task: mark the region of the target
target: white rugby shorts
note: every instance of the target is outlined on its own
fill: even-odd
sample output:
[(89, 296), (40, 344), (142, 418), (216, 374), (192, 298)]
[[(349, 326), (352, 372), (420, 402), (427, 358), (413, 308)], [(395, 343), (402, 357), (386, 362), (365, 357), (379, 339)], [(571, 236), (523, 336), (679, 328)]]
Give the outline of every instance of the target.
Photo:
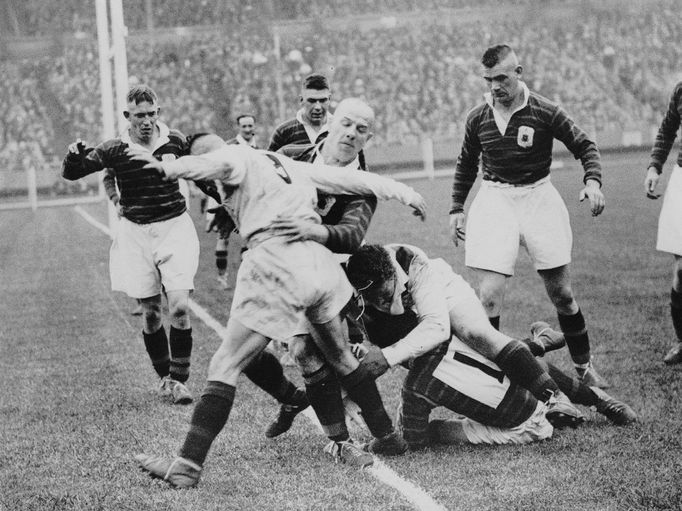
[(118, 223), (110, 252), (110, 274), (112, 290), (124, 292), (134, 298), (147, 298), (161, 293), (163, 288), (167, 291), (190, 290), (194, 288), (193, 280), (198, 268), (199, 258), (199, 241), (191, 216), (186, 212), (179, 216), (168, 220), (146, 224), (137, 224), (122, 217)]
[(553, 433), (553, 427), (545, 417), (547, 405), (539, 401), (535, 411), (525, 422), (513, 428), (501, 428), (484, 425), (468, 418), (462, 419), (462, 428), (469, 442), (473, 444), (525, 444), (546, 439), (551, 437)]
[(352, 288), (338, 262), (330, 251), (318, 243), (310, 241), (289, 243), (274, 239), (266, 241), (246, 251), (238, 271), (235, 290), (230, 315), (252, 330), (274, 340), (285, 341), (294, 335), (302, 333), (300, 328), (308, 321), (319, 324), (325, 323), (336, 317), (351, 298)]
[(675, 165), (667, 185), (659, 218), (658, 226), (657, 243), (656, 248), (660, 251), (677, 255), (682, 255), (682, 167)]
[(466, 224), (465, 263), (468, 267), (493, 271), (509, 276), (513, 275), (518, 255), (519, 246), (524, 246), (537, 270), (551, 269), (571, 263), (572, 233), (567, 209), (559, 193), (547, 177), (530, 185), (516, 186), (484, 180), (471, 205)]

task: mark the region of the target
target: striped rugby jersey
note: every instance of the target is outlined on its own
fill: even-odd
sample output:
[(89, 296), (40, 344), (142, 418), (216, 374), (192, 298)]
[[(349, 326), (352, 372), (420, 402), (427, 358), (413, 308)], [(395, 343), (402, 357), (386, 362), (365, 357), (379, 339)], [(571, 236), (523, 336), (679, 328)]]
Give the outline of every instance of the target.
[(293, 144), (304, 144), (317, 143), (326, 138), (328, 131), (328, 125), (333, 115), (327, 112), (327, 119), (325, 125), (317, 135), (314, 140), (311, 140), (306, 127), (301, 120), (300, 111), (295, 118), (285, 121), (276, 128), (273, 132), (267, 150), (275, 152), (286, 145)]
[[(86, 148), (86, 155), (83, 157), (69, 152), (62, 163), (62, 176), (69, 180), (75, 180), (104, 169), (109, 168), (113, 170), (120, 193), (121, 214), (127, 219), (138, 224), (145, 224), (167, 220), (181, 215), (186, 209), (185, 199), (182, 195), (177, 181), (164, 180), (156, 171), (143, 169), (144, 164), (130, 159), (126, 154), (127, 145), (133, 144), (127, 132), (121, 136), (108, 140), (92, 148)], [(171, 161), (185, 154), (187, 150), (185, 137), (178, 131), (169, 129), (165, 124), (159, 122), (160, 136), (152, 154), (160, 161)]]
[(482, 161), (483, 179), (516, 185), (531, 184), (549, 175), (552, 158), (553, 139), (563, 142), (576, 159), (580, 159), (584, 170), (583, 182), (593, 179), (601, 183), (601, 170), (600, 155), (596, 145), (582, 129), (578, 127), (561, 107), (536, 93), (527, 91), (527, 104), (511, 115), (505, 133), (501, 134), (495, 120), (492, 103), (486, 102), (474, 108), (467, 116), (464, 141), (457, 162), (454, 176), (450, 214), (464, 211), (464, 204), (477, 175), (479, 157)]
[[(660, 126), (650, 156), (650, 162), (647, 168), (652, 167), (656, 168), (660, 175), (672, 147), (681, 123), (682, 111), (682, 82), (676, 84), (670, 99), (668, 108)], [(682, 167), (682, 148), (677, 156), (677, 165)]]
[[(373, 197), (335, 196), (335, 202), (326, 215), (322, 216), (322, 222), (328, 232), (329, 236), (325, 246), (335, 253), (353, 253), (360, 247), (364, 239), (372, 217), (377, 207), (377, 199)], [(321, 149), (324, 142), (316, 144), (302, 144), (288, 145), (280, 149), (279, 152), (297, 161), (314, 162)], [(358, 159), (357, 168), (367, 170), (363, 160)]]

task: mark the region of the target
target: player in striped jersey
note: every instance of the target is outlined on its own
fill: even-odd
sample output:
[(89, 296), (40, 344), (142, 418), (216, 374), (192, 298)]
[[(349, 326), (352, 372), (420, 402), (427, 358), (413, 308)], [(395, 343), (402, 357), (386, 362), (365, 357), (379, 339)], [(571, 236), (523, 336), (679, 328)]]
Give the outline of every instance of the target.
[[(86, 147), (80, 142), (71, 145), (63, 163), (62, 174), (65, 179), (75, 180), (110, 167), (115, 177), (120, 194), (118, 206), (120, 217), (110, 253), (110, 277), (113, 290), (121, 291), (141, 301), (143, 312), (143, 340), (155, 371), (161, 379), (159, 394), (172, 397), (175, 404), (186, 404), (192, 402), (192, 396), (185, 384), (189, 376), (192, 339), (188, 300), (198, 265), (199, 241), (178, 182), (163, 180), (157, 173), (143, 168), (143, 164), (130, 158), (125, 151), (130, 147), (136, 147), (159, 160), (171, 161), (186, 153), (186, 140), (180, 132), (170, 129), (158, 120), (160, 109), (155, 91), (145, 85), (131, 87), (127, 95), (127, 109), (123, 114), (129, 122), (127, 130), (118, 137), (104, 142), (94, 147)], [(166, 336), (162, 315), (162, 290), (167, 296), (171, 332)]]
[[(359, 317), (366, 328), (369, 339), (376, 347), (369, 350), (365, 347), (356, 350), (377, 377), (393, 365), (404, 364), (410, 368), (404, 382), (398, 424), (411, 448), (421, 447), (429, 441), (429, 428), (440, 441), (468, 441), (474, 443), (525, 443), (550, 437), (553, 430), (546, 418), (558, 426), (578, 424), (581, 420), (564, 422), (568, 407), (558, 411), (556, 401), (551, 398), (546, 405), (544, 391), (550, 390), (556, 395), (561, 390), (577, 403), (595, 407), (616, 424), (626, 425), (636, 420), (636, 414), (626, 405), (616, 400), (597, 387), (590, 388), (549, 365), (549, 375), (530, 354), (541, 355), (562, 345), (563, 337), (546, 326), (534, 330), (533, 340), (527, 342), (531, 352), (519, 341), (512, 341), (491, 326), (473, 289), (441, 259), (429, 259), (423, 251), (410, 245), (392, 244), (387, 246), (365, 245), (349, 258), (346, 274), (365, 302)], [(429, 425), (430, 411), (437, 406), (443, 406), (468, 418), (463, 421), (434, 421)], [(500, 345), (496, 357), (490, 348)]]
[[(579, 376), (588, 384), (606, 388), (607, 384), (596, 372), (591, 361), (590, 344), (584, 317), (572, 291), (569, 272), (572, 243), (572, 234), (567, 210), (561, 197), (550, 181), (553, 140), (559, 139), (583, 165), (585, 186), (579, 194), (579, 200), (589, 199), (593, 217), (602, 213), (605, 201), (601, 189), (601, 171), (600, 156), (595, 143), (574, 122), (562, 108), (530, 90), (521, 79), (523, 70), (514, 51), (507, 45), (497, 45), (488, 49), (482, 57), (483, 76), (490, 88), (484, 103), (474, 108), (467, 116), (464, 141), (455, 169), (450, 214), (450, 233), (455, 245), (465, 238), (465, 264), (476, 270), (480, 280), (479, 294), (491, 322), (498, 329), (507, 280), (513, 275), (520, 243), (526, 248), (557, 312), (560, 326), (566, 338), (568, 348)], [(464, 203), (477, 176), (480, 157), (482, 160), (482, 185), (470, 207), (465, 229)]]
[(330, 122), (333, 117), (328, 111), (331, 98), (331, 92), (327, 78), (320, 74), (312, 74), (305, 77), (302, 83), (301, 93), (299, 97), (300, 108), (295, 117), (280, 124), (272, 133), (268, 147), (268, 151), (277, 151), (286, 145), (295, 144), (317, 143), (327, 135)]
[[(681, 227), (682, 209), (682, 151), (680, 151), (667, 186), (659, 218), (656, 250), (673, 254), (674, 260), (672, 286), (670, 293), (670, 311), (677, 342), (664, 357), (665, 364), (675, 364), (682, 363), (682, 231)], [(655, 192), (665, 163), (671, 150), (681, 124), (682, 112), (682, 81), (674, 86), (674, 88), (664, 117), (659, 128), (651, 154), (645, 182), (645, 192), (649, 198), (654, 199), (660, 197)]]
[[(195, 138), (191, 147), (194, 156), (186, 156), (174, 162), (159, 162), (144, 151), (130, 149), (129, 153), (166, 178), (215, 179), (228, 189), (223, 204), (235, 221), (248, 246), (237, 276), (237, 282), (225, 335), (210, 364), (207, 386), (193, 412), (190, 428), (177, 458), (171, 459), (141, 455), (136, 457), (143, 469), (177, 487), (190, 487), (198, 483), (205, 459), (214, 440), (226, 423), (233, 403), (238, 378), (243, 369), (272, 340), (287, 340), (306, 322), (318, 347), (328, 360), (352, 369), (342, 377), (349, 394), (360, 396), (367, 403), (381, 404), (381, 399), (373, 379), (351, 353), (341, 329), (341, 312), (351, 298), (352, 289), (334, 255), (319, 242), (300, 239), (277, 228), (274, 223), (278, 218), (287, 217), (319, 223), (320, 219), (314, 208), (318, 189), (329, 194), (375, 195), (379, 199), (395, 199), (414, 208), (417, 215), (424, 217), (425, 205), (421, 196), (406, 185), (369, 173), (295, 161), (281, 155), (228, 145), (214, 134)], [(357, 449), (347, 440), (339, 440), (334, 444), (340, 453)], [(361, 454), (356, 455), (363, 465), (372, 464)]]

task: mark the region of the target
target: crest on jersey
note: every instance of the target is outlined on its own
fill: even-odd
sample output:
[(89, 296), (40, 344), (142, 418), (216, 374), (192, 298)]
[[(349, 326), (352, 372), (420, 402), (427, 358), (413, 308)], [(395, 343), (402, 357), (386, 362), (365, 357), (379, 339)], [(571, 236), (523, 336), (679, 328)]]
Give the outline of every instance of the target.
[(533, 146), (534, 129), (528, 126), (520, 126), (518, 130), (517, 137), (517, 144), (521, 147), (525, 148), (529, 148)]
[(166, 153), (161, 155), (161, 161), (165, 162), (170, 161), (172, 161), (176, 159), (176, 155), (171, 153)]

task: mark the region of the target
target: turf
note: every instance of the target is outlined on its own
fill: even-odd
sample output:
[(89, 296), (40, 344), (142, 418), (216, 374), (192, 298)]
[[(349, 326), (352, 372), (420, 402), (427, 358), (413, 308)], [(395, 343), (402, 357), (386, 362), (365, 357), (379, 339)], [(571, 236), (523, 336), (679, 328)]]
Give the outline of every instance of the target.
[[(153, 394), (156, 381), (142, 345), (140, 319), (129, 315), (134, 301), (108, 290), (108, 238), (86, 222), (71, 208), (0, 212), (0, 290), (0, 374), (0, 510), (282, 510), (408, 510), (414, 507), (397, 493), (360, 471), (332, 463), (320, 452), (326, 440), (301, 416), (289, 433), (275, 440), (264, 439), (263, 430), (276, 411), (275, 402), (245, 379), (241, 381), (231, 419), (211, 451), (200, 487), (177, 492), (139, 472), (131, 456), (139, 452), (174, 455), (186, 430), (192, 407), (172, 407)], [(618, 428), (586, 408), (589, 422), (579, 429), (559, 431), (552, 440), (526, 447), (443, 446), (385, 461), (394, 471), (420, 486), (447, 509), (604, 509), (682, 509), (680, 418), (681, 368), (664, 366), (661, 358), (674, 338), (667, 308), (672, 258), (654, 251), (659, 202), (646, 200), (642, 188), (646, 156), (642, 154), (604, 156), (606, 209), (602, 217), (592, 218), (587, 205), (576, 203), (581, 181), (580, 167), (572, 161), (553, 173), (553, 181), (568, 203), (574, 234), (573, 287), (588, 322), (598, 369), (613, 385), (612, 393), (629, 402), (642, 417), (638, 425)], [(450, 178), (410, 182), (428, 199), (430, 216), (423, 225), (399, 205), (382, 203), (369, 231), (369, 242), (410, 242), (449, 262), (475, 284), (463, 262), (463, 249), (453, 247), (447, 233)], [(539, 278), (523, 254), (508, 290), (501, 328), (516, 336), (525, 335), (532, 320), (557, 323)], [(201, 233), (202, 256), (194, 299), (222, 323), (227, 319), (232, 289), (222, 290), (216, 281), (213, 258), (214, 234)], [(189, 388), (200, 394), (210, 357), (220, 341), (215, 333), (193, 317), (195, 347)], [(402, 368), (383, 377), (379, 384), (390, 412), (396, 408)], [(232, 282), (239, 261), (236, 238), (229, 258)], [(548, 357), (571, 371), (566, 351)], [(102, 222), (107, 218), (104, 206), (84, 208)], [(196, 199), (191, 206), (200, 231), (203, 226)], [(301, 381), (295, 370), (286, 369), (293, 379)]]

